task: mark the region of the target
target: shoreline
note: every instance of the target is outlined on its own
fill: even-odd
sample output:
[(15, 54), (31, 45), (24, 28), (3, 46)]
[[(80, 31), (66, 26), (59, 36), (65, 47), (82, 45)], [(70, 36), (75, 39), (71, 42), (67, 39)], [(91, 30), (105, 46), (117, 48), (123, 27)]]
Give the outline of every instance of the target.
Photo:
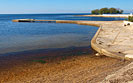
[[(5, 66), (6, 67), (10, 69), (10, 67), (12, 67), (18, 64), (19, 66), (19, 62), (23, 62), (26, 63), (27, 61), (31, 63), (35, 61), (33, 60), (43, 60), (41, 59), (45, 60), (45, 57), (47, 60), (47, 56), (51, 58), (52, 58), (52, 56), (55, 56), (62, 57), (67, 55), (70, 56), (76, 55), (89, 54), (95, 53), (94, 49), (93, 51), (92, 48), (89, 46), (85, 46), (81, 47), (74, 47), (62, 48), (46, 49), (33, 50), (29, 51), (18, 52), (12, 53), (7, 54), (0, 56), (0, 68), (1, 66), (0, 70), (4, 70)], [(54, 52), (53, 55), (51, 55), (52, 53), (53, 52)], [(59, 55), (56, 54), (59, 53)], [(61, 51), (63, 52), (60, 52)], [(67, 53), (68, 52), (70, 53)], [(61, 55), (63, 56), (60, 56)], [(7, 63), (4, 63), (5, 62)]]
[(107, 14), (103, 15), (76, 15), (78, 16), (91, 17), (107, 17), (105, 18), (110, 17), (116, 18), (114, 17), (119, 18), (128, 18), (130, 16), (132, 15), (127, 14), (129, 15), (123, 14), (115, 14), (117, 15), (113, 14), (115, 15), (109, 15), (111, 14), (107, 15), (109, 14), (105, 15)]
[[(123, 21), (76, 21), (66, 20), (68, 21), (64, 20), (41, 20), (25, 19), (20, 19), (16, 20), (11, 20), (14, 22), (36, 22), (40, 21), (54, 23), (52, 22), (57, 23), (69, 23), (83, 25), (95, 26), (99, 27), (99, 28), (94, 37), (92, 38), (91, 43), (92, 48), (97, 51), (100, 55), (103, 55), (115, 58), (124, 60), (127, 59), (125, 60), (129, 60), (131, 59), (125, 56), (127, 54), (123, 53), (122, 53), (118, 51), (112, 50), (115, 48), (110, 48), (111, 45), (111, 47), (114, 46), (119, 46), (116, 44), (117, 45), (113, 45), (112, 41), (114, 41), (111, 36), (112, 35), (116, 37), (117, 29), (116, 31), (114, 30), (116, 32), (111, 32), (108, 30), (106, 30), (107, 29), (105, 28), (112, 30), (116, 27), (119, 27), (120, 29), (124, 27), (123, 25)], [(105, 36), (106, 35), (107, 36), (110, 36), (111, 41), (109, 40), (105, 40), (108, 38), (104, 38)], [(98, 42), (102, 42), (106, 44), (101, 44)], [(103, 35), (98, 34), (100, 33), (105, 34), (105, 35)], [(103, 37), (102, 38), (100, 37), (99, 39), (99, 35)], [(105, 31), (103, 30), (105, 30), (108, 32), (107, 34)], [(131, 47), (128, 46), (130, 50)], [(111, 35), (109, 35), (108, 34), (109, 32)], [(122, 48), (125, 49), (125, 47)], [(115, 49), (118, 50), (118, 48)], [(102, 31), (101, 29), (102, 27)], [(124, 44), (126, 44), (125, 42)]]
[[(131, 61), (124, 61), (120, 59), (112, 58), (104, 56), (98, 56), (100, 57), (94, 56), (96, 52), (95, 52), (91, 54), (81, 54), (80, 56), (76, 56), (78, 54), (75, 54), (75, 56), (70, 56), (64, 57), (63, 58), (59, 55), (63, 55), (65, 54), (60, 54), (64, 52), (60, 50), (59, 51), (50, 53), (51, 54), (39, 54), (34, 56), (37, 56), (33, 58), (35, 58), (38, 56), (45, 56), (54, 55), (54, 54), (61, 57), (61, 59), (56, 59), (54, 56), (50, 57), (55, 59), (46, 58), (50, 61), (53, 61), (48, 63), (42, 64), (37, 62), (33, 62), (29, 64), (19, 65), (14, 67), (9, 70), (1, 72), (1, 82), (28, 82), (32, 83), (41, 82), (50, 82), (48, 83), (57, 82), (59, 83), (64, 82), (90, 82), (94, 83), (99, 82), (105, 79), (106, 76), (111, 74), (127, 65), (131, 63)], [(121, 21), (79, 21), (66, 21), (56, 20), (56, 23), (71, 23), (83, 25), (87, 25), (96, 26), (98, 27), (103, 26), (101, 30), (100, 31), (100, 27), (99, 30), (93, 38), (92, 40), (92, 44), (94, 39), (94, 45), (98, 46), (98, 47), (107, 49), (108, 51), (112, 51), (106, 47), (106, 44), (99, 44), (99, 38), (102, 39), (106, 36), (104, 35), (106, 34), (107, 38), (109, 38), (107, 35), (108, 33), (108, 31), (116, 29), (117, 32), (119, 29), (119, 27), (121, 27), (123, 22)], [(73, 53), (80, 51), (82, 49), (77, 50), (73, 51)], [(68, 51), (64, 51), (67, 53), (71, 53)], [(117, 25), (118, 26), (117, 28), (113, 25)], [(118, 54), (114, 52), (113, 52), (111, 53)], [(107, 33), (105, 33), (103, 33), (107, 31)], [(105, 40), (101, 40), (104, 41), (105, 43)], [(110, 26), (110, 27), (107, 26), (111, 25)], [(85, 50), (88, 51), (88, 49)], [(119, 55), (120, 54), (116, 55), (119, 56)], [(115, 30), (114, 32), (116, 33)], [(116, 50), (115, 48), (114, 50)], [(68, 55), (70, 54), (66, 54)], [(127, 27), (126, 28), (127, 30)], [(94, 50), (94, 47), (93, 48)], [(10, 77), (7, 77), (8, 76)]]
[[(94, 55), (96, 52), (91, 49), (87, 47), (83, 48), (67, 49), (58, 50), (46, 52), (43, 52), (39, 54), (19, 54), (13, 56), (9, 56), (8, 58), (5, 57), (4, 59), (0, 58), (1, 63), (0, 68), (1, 66), (0, 73), (0, 82), (12, 83), (17, 82), (19, 83), (26, 82), (34, 83), (39, 82), (50, 82), (48, 83), (57, 82), (94, 82), (98, 82), (102, 80), (109, 74), (110, 74), (115, 71), (130, 63), (131, 62), (127, 61), (124, 62), (120, 60), (104, 56), (98, 57), (94, 56)], [(46, 63), (34, 62), (31, 60), (42, 60), (46, 61)], [(89, 52), (91, 53), (86, 53)], [(104, 72), (103, 70), (104, 68)], [(76, 79), (75, 77), (76, 75)]]

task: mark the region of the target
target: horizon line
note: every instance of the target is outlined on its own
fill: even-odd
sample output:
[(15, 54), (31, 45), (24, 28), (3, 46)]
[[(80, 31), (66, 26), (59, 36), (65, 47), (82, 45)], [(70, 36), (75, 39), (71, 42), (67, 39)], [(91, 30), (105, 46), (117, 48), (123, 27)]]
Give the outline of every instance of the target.
[[(64, 13), (63, 12), (61, 13), (0, 13), (1, 14), (91, 14), (91, 12), (86, 13), (88, 12), (86, 12), (82, 13), (84, 12), (78, 13), (71, 12), (73, 13), (68, 12)], [(127, 14), (132, 12), (125, 12), (122, 14)]]

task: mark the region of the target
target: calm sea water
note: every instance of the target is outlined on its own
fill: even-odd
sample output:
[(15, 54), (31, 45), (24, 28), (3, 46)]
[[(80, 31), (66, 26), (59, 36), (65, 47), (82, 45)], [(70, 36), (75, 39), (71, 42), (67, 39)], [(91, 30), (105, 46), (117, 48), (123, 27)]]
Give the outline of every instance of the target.
[(1, 55), (5, 53), (15, 52), (19, 52), (23, 51), (39, 49), (54, 48), (61, 48), (72, 47), (89, 46), (91, 38), (93, 37), (98, 28), (96, 27), (83, 25), (71, 24), (65, 24), (47, 23), (16, 23), (11, 21), (14, 19), (37, 19), (56, 20), (81, 20), (106, 21), (119, 20), (123, 20), (123, 18), (112, 18), (94, 17), (85, 17), (73, 16), (79, 14), (1, 14), (0, 17), (0, 53)]

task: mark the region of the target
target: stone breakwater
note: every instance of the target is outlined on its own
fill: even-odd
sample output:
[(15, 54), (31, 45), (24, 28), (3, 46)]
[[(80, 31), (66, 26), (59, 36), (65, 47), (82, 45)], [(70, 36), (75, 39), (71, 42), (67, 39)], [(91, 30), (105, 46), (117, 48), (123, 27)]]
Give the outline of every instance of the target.
[(125, 59), (129, 60), (130, 58), (124, 56), (129, 54), (132, 55), (133, 53), (133, 26), (123, 26), (123, 21), (74, 21), (68, 20), (70, 21), (62, 20), (32, 20), (32, 21), (28, 19), (26, 20), (21, 19), (19, 20), (13, 20), (13, 22), (24, 22), (22, 21), (30, 22), (34, 22), (39, 21), (48, 22), (53, 23), (51, 22), (60, 23), (70, 23), (82, 25), (87, 25), (100, 27), (91, 41), (91, 45), (93, 49), (97, 51), (100, 55), (103, 55), (115, 58), (121, 59)]

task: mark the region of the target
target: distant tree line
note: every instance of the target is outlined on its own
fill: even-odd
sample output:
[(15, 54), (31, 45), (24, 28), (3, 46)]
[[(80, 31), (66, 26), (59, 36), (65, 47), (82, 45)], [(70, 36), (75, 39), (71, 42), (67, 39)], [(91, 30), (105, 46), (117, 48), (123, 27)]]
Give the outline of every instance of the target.
[(123, 12), (123, 10), (115, 8), (103, 8), (99, 9), (96, 9), (91, 11), (92, 14), (122, 14)]

